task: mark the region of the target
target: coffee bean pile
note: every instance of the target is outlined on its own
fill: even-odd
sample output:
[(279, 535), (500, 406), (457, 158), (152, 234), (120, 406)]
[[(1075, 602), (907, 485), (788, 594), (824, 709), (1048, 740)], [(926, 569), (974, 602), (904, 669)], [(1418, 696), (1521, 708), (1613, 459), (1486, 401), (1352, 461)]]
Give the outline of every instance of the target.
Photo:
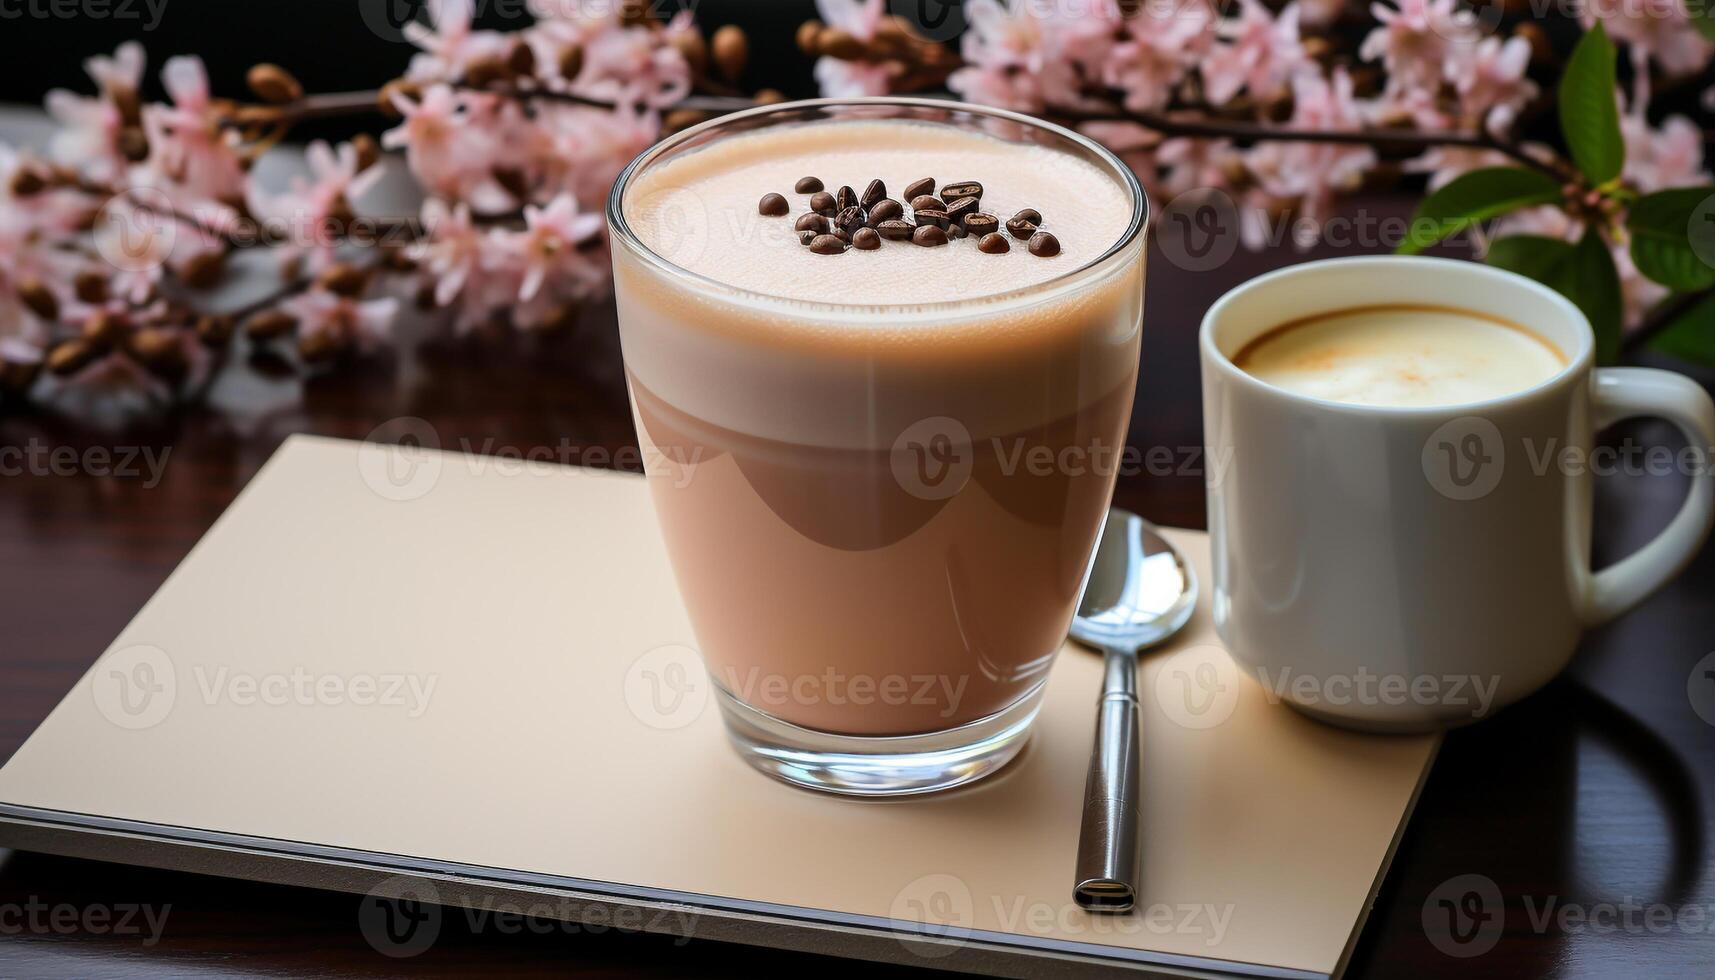
[[(865, 251), (879, 249), (884, 241), (907, 242), (924, 247), (936, 247), (967, 238), (975, 240), (981, 253), (1002, 255), (1012, 249), (1008, 237), (1025, 242), (1030, 254), (1046, 258), (1060, 253), (1060, 244), (1053, 234), (1039, 230), (1044, 218), (1035, 208), (1024, 208), (1004, 223), (1005, 235), (999, 217), (981, 210), (982, 185), (974, 180), (943, 184), (937, 197), (935, 179), (924, 177), (905, 187), (901, 196), (910, 206), (890, 197), (882, 179), (869, 180), (861, 196), (848, 184), (829, 194), (820, 178), (806, 175), (794, 184), (794, 193), (808, 196), (807, 211), (794, 222), (801, 244), (817, 254), (841, 255), (850, 247)], [(772, 217), (789, 216), (791, 208), (781, 193), (767, 193), (759, 200), (759, 214)]]

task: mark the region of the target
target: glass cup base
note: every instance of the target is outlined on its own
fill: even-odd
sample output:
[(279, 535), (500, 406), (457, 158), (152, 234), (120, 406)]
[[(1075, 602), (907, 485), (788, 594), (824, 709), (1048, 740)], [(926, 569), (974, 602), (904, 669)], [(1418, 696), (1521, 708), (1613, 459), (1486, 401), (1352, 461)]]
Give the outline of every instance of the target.
[(1001, 769), (1025, 747), (1046, 686), (1041, 683), (1002, 711), (945, 731), (903, 736), (859, 736), (834, 734), (808, 729), (777, 719), (746, 704), (716, 684), (716, 694), (732, 744), (749, 765), (788, 784), (842, 795), (880, 797), (930, 793), (968, 784)]

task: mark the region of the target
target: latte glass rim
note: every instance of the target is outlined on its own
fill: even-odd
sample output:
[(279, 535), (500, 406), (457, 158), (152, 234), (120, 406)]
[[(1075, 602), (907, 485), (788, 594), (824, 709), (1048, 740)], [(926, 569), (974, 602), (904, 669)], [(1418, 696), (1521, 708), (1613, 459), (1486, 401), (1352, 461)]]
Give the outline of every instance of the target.
[[(1149, 200), (1136, 174), (1107, 147), (1075, 131), (1027, 114), (950, 99), (894, 96), (808, 99), (765, 105), (719, 116), (662, 139), (635, 157), (614, 181), (605, 209), (610, 238), (662, 274), (741, 301), (785, 305), (796, 311), (859, 314), (881, 312), (907, 316), (973, 312), (1056, 294), (1075, 285), (1140, 242), (1149, 216)], [(861, 303), (815, 300), (748, 289), (686, 268), (658, 254), (637, 236), (626, 219), (623, 204), (626, 192), (637, 176), (691, 142), (722, 129), (737, 127), (750, 128), (771, 116), (808, 114), (851, 108), (891, 108), (971, 115), (1005, 121), (1049, 134), (1095, 157), (1131, 200), (1132, 214), (1125, 231), (1112, 245), (1088, 261), (1057, 276), (1029, 285), (976, 296), (927, 302)], [(962, 128), (955, 118), (932, 123)]]

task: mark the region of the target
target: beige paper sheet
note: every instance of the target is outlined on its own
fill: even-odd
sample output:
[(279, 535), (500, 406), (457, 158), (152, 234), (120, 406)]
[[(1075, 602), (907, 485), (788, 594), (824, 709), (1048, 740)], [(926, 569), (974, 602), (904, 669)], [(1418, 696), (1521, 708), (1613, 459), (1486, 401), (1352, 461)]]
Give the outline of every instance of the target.
[[(1206, 603), (1182, 639), (1144, 660), (1142, 683), (1143, 880), (1138, 915), (1089, 917), (1071, 903), (1071, 876), (1099, 677), (1099, 657), (1070, 645), (1055, 666), (1032, 745), (1000, 775), (959, 793), (891, 802), (851, 801), (789, 788), (750, 770), (727, 748), (705, 676), (677, 672), (694, 640), (678, 603), (641, 477), (448, 454), (402, 456), (384, 448), (300, 436), (292, 438), (0, 774), (0, 803), (879, 917), (940, 919), (956, 926), (1248, 964), (1327, 975), (1338, 971), (1439, 739), (1362, 736), (1323, 726), (1275, 703), (1216, 647)], [(1206, 536), (1172, 532), (1206, 571)]]

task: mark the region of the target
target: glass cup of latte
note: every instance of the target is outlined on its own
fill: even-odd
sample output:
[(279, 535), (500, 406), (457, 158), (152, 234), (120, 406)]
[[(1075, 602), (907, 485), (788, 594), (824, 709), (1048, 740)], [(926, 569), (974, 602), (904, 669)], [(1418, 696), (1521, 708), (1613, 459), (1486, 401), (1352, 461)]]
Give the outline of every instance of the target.
[(1005, 111), (941, 101), (896, 99), (794, 102), (742, 112), (687, 129), (644, 153), (617, 180), (608, 209), (622, 346), (633, 409), (667, 552), (733, 744), (754, 767), (795, 784), (851, 795), (891, 795), (944, 789), (998, 770), (1025, 745), (1055, 653), (1063, 643), (1112, 491), (1136, 384), (1143, 303), (1145, 199), (1136, 177), (1106, 149), (1068, 130)]

